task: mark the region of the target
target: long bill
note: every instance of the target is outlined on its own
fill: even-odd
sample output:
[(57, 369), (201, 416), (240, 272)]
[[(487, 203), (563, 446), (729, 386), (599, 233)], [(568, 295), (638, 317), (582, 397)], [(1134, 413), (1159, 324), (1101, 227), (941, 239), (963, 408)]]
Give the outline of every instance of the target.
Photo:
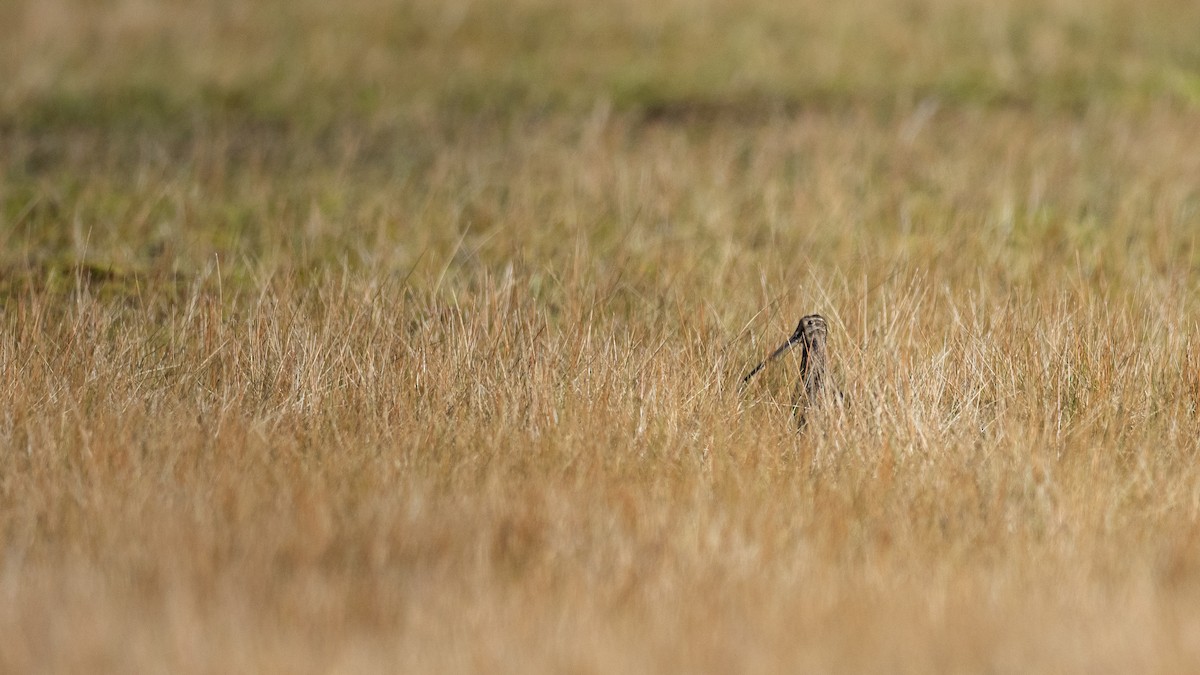
[(803, 337), (798, 333), (790, 338), (765, 359), (754, 367), (741, 381), (742, 386), (747, 384), (751, 378), (759, 372), (769, 363), (782, 355)]

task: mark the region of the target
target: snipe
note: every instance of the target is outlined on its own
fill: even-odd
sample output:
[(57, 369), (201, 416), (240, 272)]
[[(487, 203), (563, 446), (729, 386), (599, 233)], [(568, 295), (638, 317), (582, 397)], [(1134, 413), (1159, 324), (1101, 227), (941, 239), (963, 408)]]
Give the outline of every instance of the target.
[(827, 344), (828, 329), (826, 320), (820, 314), (811, 314), (801, 318), (792, 336), (765, 359), (754, 367), (742, 380), (743, 386), (769, 363), (782, 355), (798, 343), (802, 348), (800, 376), (793, 399), (793, 407), (800, 427), (806, 424), (809, 412), (837, 403), (844, 403), (845, 395), (830, 382), (829, 367), (829, 356)]

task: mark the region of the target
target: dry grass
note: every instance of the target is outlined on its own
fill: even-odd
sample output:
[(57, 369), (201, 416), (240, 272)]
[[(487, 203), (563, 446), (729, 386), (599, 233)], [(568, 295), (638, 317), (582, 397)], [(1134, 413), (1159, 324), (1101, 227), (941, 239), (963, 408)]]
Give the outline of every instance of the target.
[[(0, 372), (0, 670), (16, 672), (1194, 672), (1200, 667), (1200, 287), (1196, 10), (1192, 3), (882, 1), (854, 7), (721, 1), (398, 3), (213, 3), (15, 2), (0, 11)], [(855, 405), (797, 434), (788, 409), (797, 363), (784, 359), (742, 392), (737, 379), (812, 310), (828, 316), (836, 372)]]

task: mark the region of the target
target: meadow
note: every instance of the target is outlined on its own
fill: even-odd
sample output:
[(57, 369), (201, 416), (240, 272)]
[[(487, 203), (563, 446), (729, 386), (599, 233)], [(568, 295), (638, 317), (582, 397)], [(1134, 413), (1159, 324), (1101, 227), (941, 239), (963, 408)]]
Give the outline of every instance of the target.
[[(409, 0), (291, 1), (11, 0), (0, 7), (0, 672), (392, 673), (1197, 672), (1200, 658), (1200, 5), (1182, 0), (868, 0), (858, 3), (752, 0)], [(828, 317), (835, 378), (853, 403), (797, 429), (791, 407), (799, 357), (785, 356), (743, 389), (738, 380), (812, 311)]]

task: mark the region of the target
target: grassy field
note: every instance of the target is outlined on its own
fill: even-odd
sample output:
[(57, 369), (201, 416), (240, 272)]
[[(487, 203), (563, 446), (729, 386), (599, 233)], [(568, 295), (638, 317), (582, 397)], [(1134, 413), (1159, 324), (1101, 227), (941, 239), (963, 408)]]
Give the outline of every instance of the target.
[[(866, 0), (663, 0), (155, 1), (13, 0), (0, 7), (0, 672), (392, 673), (1196, 672), (1200, 667), (1200, 241), (1200, 5), (1182, 0)], [(811, 311), (828, 316), (836, 376), (854, 405), (796, 430), (790, 407), (799, 358), (786, 357), (741, 391), (737, 380)]]

